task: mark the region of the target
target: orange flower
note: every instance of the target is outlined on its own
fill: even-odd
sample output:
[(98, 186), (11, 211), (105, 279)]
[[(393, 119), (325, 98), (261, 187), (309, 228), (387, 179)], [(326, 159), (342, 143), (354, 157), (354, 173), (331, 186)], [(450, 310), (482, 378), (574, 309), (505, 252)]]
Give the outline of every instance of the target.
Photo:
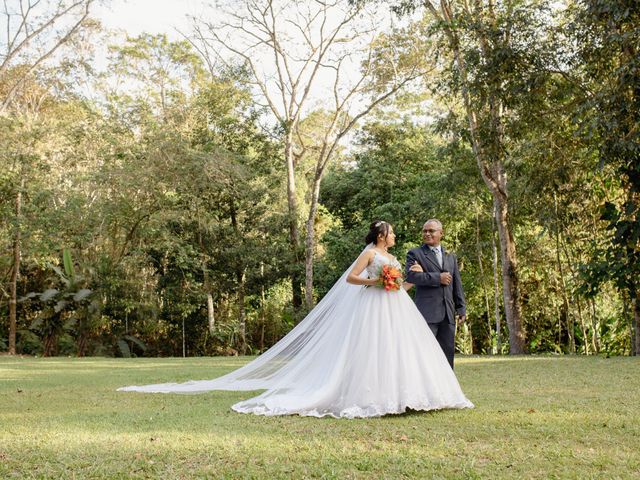
[(382, 287), (387, 291), (396, 291), (400, 289), (402, 285), (402, 274), (400, 270), (387, 264), (383, 266), (380, 274), (379, 279)]

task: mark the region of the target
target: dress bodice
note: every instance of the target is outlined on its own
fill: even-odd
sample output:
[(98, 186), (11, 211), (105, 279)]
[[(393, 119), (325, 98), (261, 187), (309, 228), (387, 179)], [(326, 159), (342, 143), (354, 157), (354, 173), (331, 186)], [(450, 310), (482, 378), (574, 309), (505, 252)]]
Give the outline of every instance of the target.
[(383, 266), (389, 264), (394, 267), (402, 270), (401, 265), (396, 258), (391, 259), (377, 252), (375, 252), (374, 256), (372, 260), (366, 268), (368, 275), (369, 279), (377, 279)]

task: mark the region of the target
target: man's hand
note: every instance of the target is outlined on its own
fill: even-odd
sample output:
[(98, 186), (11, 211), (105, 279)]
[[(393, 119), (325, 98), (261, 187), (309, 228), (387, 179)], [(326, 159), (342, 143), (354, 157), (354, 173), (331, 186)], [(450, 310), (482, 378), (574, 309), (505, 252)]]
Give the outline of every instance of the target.
[(440, 275), (440, 281), (441, 285), (445, 285), (446, 286), (450, 285), (452, 281), (452, 277), (451, 273), (447, 272), (442, 272)]
[(466, 319), (466, 315), (461, 315), (459, 316), (458, 317), (458, 323), (461, 324), (465, 323)]

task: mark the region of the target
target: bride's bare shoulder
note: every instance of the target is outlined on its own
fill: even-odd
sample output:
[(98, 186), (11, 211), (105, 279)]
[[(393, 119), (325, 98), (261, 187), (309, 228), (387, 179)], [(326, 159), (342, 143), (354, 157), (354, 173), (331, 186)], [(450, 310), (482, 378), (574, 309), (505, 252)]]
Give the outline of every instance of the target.
[(359, 257), (359, 259), (366, 259), (368, 263), (372, 260), (375, 255), (375, 250), (371, 249), (367, 249), (369, 250), (364, 250)]

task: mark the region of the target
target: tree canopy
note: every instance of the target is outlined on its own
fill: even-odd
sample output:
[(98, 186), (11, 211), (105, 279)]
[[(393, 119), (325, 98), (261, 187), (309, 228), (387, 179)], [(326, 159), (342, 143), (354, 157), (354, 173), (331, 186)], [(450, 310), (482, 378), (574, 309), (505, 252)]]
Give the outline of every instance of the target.
[[(183, 41), (149, 33), (123, 39), (105, 32), (91, 16), (92, 2), (55, 2), (45, 12), (37, 1), (21, 13), (5, 2), (9, 42), (0, 45), (0, 248), (0, 350), (21, 354), (134, 356), (251, 354), (262, 352), (285, 335), (325, 293), (362, 249), (368, 223), (377, 218), (392, 223), (398, 236), (393, 252), (403, 262), (407, 250), (419, 244), (422, 224), (431, 217), (444, 223), (446, 248), (457, 253), (468, 304), (468, 323), (458, 332), (457, 349), (466, 353), (542, 352), (621, 355), (640, 353), (640, 132), (639, 8), (634, 1), (498, 2), (401, 2), (383, 15), (395, 21), (366, 30), (367, 42), (319, 58), (314, 48), (318, 26), (284, 7), (280, 15), (307, 41), (308, 61), (337, 72), (347, 57), (360, 59), (342, 73), (362, 82), (342, 85), (337, 74), (331, 99), (310, 83), (300, 91), (288, 61), (299, 57), (269, 36), (261, 45), (276, 51), (285, 110), (268, 107), (274, 91), (261, 87), (260, 66), (269, 67), (272, 57), (253, 57), (229, 36), (218, 40), (230, 47), (223, 63), (214, 61), (210, 25), (198, 21)], [(336, 2), (347, 22), (359, 16), (376, 2), (345, 2)], [(109, 39), (107, 68), (97, 69), (91, 57), (99, 39)], [(66, 27), (54, 35), (36, 36), (47, 18)], [(244, 11), (238, 10), (231, 24), (242, 29)], [(336, 35), (333, 40), (343, 48), (349, 38)]]

